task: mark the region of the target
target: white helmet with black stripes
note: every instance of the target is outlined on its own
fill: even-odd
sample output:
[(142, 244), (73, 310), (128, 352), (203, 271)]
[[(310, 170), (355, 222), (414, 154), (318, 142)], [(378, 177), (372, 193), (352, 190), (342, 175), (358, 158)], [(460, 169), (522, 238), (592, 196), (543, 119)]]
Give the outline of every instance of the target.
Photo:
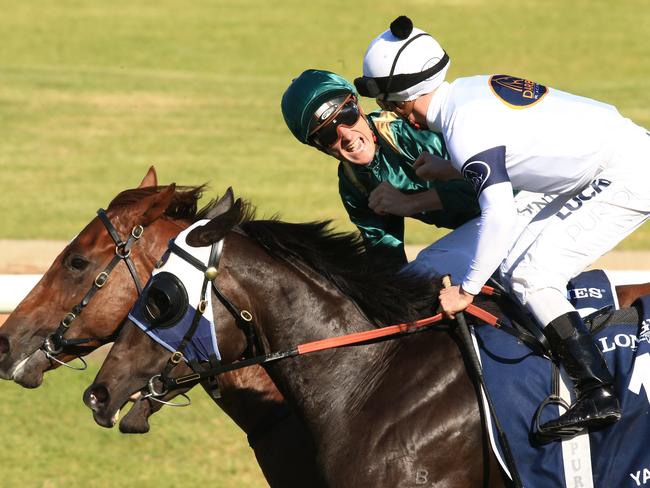
[(434, 90), (443, 83), (450, 64), (449, 57), (436, 40), (430, 35), (420, 29), (414, 28), (411, 20), (405, 16), (400, 16), (391, 23), (390, 28), (378, 36), (370, 44), (363, 59), (363, 76), (355, 79), (355, 86), (362, 96), (391, 101), (409, 101)]

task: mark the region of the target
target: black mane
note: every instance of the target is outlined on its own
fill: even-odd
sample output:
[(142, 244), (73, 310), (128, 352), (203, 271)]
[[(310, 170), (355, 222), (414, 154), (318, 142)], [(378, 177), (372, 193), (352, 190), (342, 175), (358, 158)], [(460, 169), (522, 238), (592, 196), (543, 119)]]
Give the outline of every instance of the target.
[[(218, 203), (216, 199), (211, 200), (203, 207), (199, 209), (198, 202), (206, 188), (206, 184), (198, 186), (176, 186), (176, 190), (168, 207), (165, 211), (165, 215), (172, 219), (187, 220), (192, 223), (205, 218), (206, 214)], [(155, 187), (148, 187), (125, 190), (118, 194), (110, 203), (108, 209), (115, 209), (121, 207), (133, 205), (144, 198), (167, 188), (167, 186), (159, 186)]]
[(430, 280), (397, 273), (398, 269), (386, 267), (386, 263), (367, 253), (361, 237), (358, 233), (342, 233), (333, 231), (330, 227), (331, 221), (304, 223), (287, 223), (276, 220), (253, 220), (241, 222), (240, 227), (272, 256), (307, 265), (334, 284), (339, 290), (354, 301), (375, 325), (379, 326), (412, 321), (430, 315), (434, 312), (433, 308), (437, 302), (437, 292)]

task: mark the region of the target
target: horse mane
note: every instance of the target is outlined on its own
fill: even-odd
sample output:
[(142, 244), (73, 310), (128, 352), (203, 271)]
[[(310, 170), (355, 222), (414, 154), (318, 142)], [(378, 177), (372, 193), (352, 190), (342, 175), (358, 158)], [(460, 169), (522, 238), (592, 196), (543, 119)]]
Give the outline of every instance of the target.
[(432, 314), (432, 309), (437, 303), (437, 290), (429, 279), (399, 273), (396, 267), (387, 267), (385, 262), (368, 252), (359, 233), (336, 232), (330, 228), (331, 220), (306, 223), (293, 223), (281, 222), (276, 218), (269, 220), (248, 220), (244, 217), (239, 227), (251, 238), (264, 248), (271, 256), (307, 266), (325, 278), (356, 303), (374, 325), (379, 326), (412, 321)]
[[(200, 209), (198, 203), (208, 185), (204, 184), (197, 186), (176, 186), (175, 192), (169, 205), (163, 214), (172, 219), (187, 220), (193, 223), (204, 218), (209, 211), (216, 205), (218, 199), (213, 199)], [(135, 204), (141, 200), (168, 187), (166, 186), (155, 186), (151, 187), (138, 188), (125, 190), (118, 194), (109, 204), (108, 210), (112, 210), (117, 209)]]

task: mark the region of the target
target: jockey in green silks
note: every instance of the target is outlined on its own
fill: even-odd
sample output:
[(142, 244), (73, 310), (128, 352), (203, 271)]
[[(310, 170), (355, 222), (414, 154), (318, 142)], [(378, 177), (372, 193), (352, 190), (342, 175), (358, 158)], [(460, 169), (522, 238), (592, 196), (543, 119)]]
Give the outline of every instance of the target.
[(473, 187), (460, 177), (444, 181), (424, 181), (416, 175), (413, 163), (424, 152), (448, 159), (442, 136), (429, 131), (420, 131), (388, 111), (377, 111), (366, 114), (358, 103), (356, 89), (347, 80), (331, 72), (318, 70), (307, 70), (292, 82), (283, 95), (281, 106), (285, 122), (293, 134), (300, 142), (313, 146), (338, 160), (339, 193), (350, 218), (361, 232), (369, 252), (378, 253), (395, 264), (405, 264), (404, 239), (404, 217), (410, 217), (435, 226), (454, 229), (478, 215), (480, 211)]

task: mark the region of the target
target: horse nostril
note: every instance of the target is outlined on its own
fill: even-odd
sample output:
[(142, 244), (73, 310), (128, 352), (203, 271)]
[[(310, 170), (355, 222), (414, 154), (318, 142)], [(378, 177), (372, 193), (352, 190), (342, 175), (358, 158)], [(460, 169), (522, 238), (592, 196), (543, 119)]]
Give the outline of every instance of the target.
[(10, 344), (8, 338), (5, 337), (0, 335), (0, 359), (9, 352), (10, 348)]
[(100, 409), (108, 403), (110, 396), (108, 389), (103, 385), (93, 385), (87, 389), (84, 396), (84, 403), (94, 411), (96, 411)]

